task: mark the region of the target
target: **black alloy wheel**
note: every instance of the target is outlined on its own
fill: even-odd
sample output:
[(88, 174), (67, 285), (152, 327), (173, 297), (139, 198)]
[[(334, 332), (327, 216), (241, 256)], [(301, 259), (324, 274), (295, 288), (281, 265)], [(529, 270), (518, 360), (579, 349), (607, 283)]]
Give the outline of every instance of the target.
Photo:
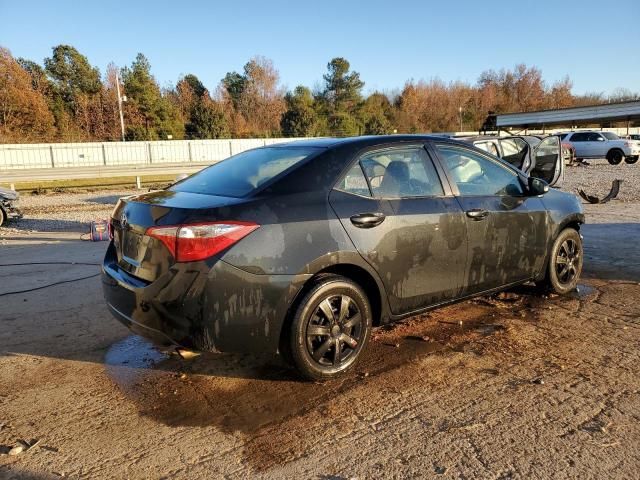
[(322, 380), (331, 378), (348, 370), (354, 365), (368, 342), (372, 323), (372, 315), (368, 299), (362, 289), (354, 282), (346, 278), (335, 275), (328, 275), (319, 279), (300, 302), (292, 320), (289, 350), (284, 357), (290, 357), (295, 367), (306, 377), (313, 380)]
[(572, 283), (577, 274), (577, 267), (580, 261), (580, 252), (577, 243), (574, 239), (568, 238), (561, 245), (555, 260), (556, 268), (556, 274), (560, 282), (567, 284)]
[(349, 357), (355, 353), (357, 347), (362, 340), (364, 330), (362, 323), (362, 318), (358, 306), (352, 298), (345, 294), (328, 297), (320, 302), (316, 310), (307, 323), (307, 349), (312, 358), (320, 365), (338, 367), (342, 364), (349, 361)]
[(583, 261), (583, 256), (582, 239), (578, 231), (572, 228), (567, 228), (560, 233), (554, 243), (550, 255), (547, 275), (543, 284), (552, 291), (558, 294), (565, 294), (575, 290), (582, 271)]

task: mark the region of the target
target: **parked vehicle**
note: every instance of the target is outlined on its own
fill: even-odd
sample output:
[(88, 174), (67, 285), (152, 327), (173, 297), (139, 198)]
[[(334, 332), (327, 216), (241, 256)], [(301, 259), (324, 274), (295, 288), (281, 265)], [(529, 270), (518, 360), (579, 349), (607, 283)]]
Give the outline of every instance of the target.
[(630, 134), (622, 137), (621, 138), (632, 140), (640, 141), (640, 134)]
[(622, 139), (612, 132), (582, 131), (578, 132), (561, 133), (561, 141), (569, 143), (575, 148), (576, 157), (579, 159), (598, 158), (606, 158), (611, 165), (617, 165), (624, 161), (629, 164), (633, 164), (637, 162), (640, 155), (640, 141)]
[(22, 218), (22, 213), (19, 207), (19, 193), (13, 190), (0, 187), (0, 227), (9, 219), (17, 219)]
[[(509, 136), (505, 137), (489, 135), (482, 136), (456, 137), (456, 139), (469, 143), (487, 152), (500, 158), (533, 177), (541, 178), (553, 186), (561, 182), (564, 177), (564, 166), (572, 155), (570, 151), (562, 148), (559, 137), (555, 136), (541, 137), (528, 135), (520, 136)], [(561, 152), (563, 161), (559, 161)]]
[(103, 286), (106, 302), (113, 315), (133, 331), (156, 341), (204, 351), (253, 352), (278, 351), (308, 379), (329, 379), (352, 368), (368, 344), (371, 328), (442, 305), (534, 280), (561, 295), (575, 289), (584, 262), (579, 227), (585, 221), (581, 204), (575, 195), (548, 188), (546, 181), (528, 176), (508, 163), (463, 142), (427, 136), (396, 135), (299, 141), (246, 151), (201, 171), (161, 191), (120, 199), (111, 217), (112, 237), (103, 262)]

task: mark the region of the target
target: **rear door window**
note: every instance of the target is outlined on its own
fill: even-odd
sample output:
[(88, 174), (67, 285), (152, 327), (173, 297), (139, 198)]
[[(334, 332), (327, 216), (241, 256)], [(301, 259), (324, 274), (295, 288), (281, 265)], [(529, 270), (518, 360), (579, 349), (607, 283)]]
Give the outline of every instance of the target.
[(403, 198), (410, 197), (443, 196), (444, 192), (437, 172), (425, 149), (421, 147), (405, 147), (382, 150), (366, 154), (360, 160), (374, 195), (379, 198)]
[(244, 197), (282, 173), (292, 168), (314, 154), (322, 150), (316, 147), (266, 147), (243, 152), (204, 169), (170, 187), (169, 190), (175, 191), (236, 197)]
[(356, 163), (347, 173), (335, 188), (345, 192), (363, 196), (371, 196), (367, 181), (362, 170), (360, 163)]
[(575, 133), (571, 136), (570, 141), (573, 142), (581, 142), (588, 141), (588, 135), (587, 133), (579, 132), (580, 133)]

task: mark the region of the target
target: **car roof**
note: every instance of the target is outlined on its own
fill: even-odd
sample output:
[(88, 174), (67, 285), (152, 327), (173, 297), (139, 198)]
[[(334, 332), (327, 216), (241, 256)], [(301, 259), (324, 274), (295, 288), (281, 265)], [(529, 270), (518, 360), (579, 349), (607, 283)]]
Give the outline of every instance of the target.
[(433, 134), (417, 134), (413, 135), (403, 134), (397, 135), (375, 135), (339, 138), (329, 137), (324, 137), (298, 140), (270, 145), (268, 147), (282, 148), (293, 147), (315, 147), (328, 148), (343, 145), (358, 145), (367, 146), (379, 144), (399, 143), (408, 142), (423, 142), (435, 139), (443, 140), (449, 137)]

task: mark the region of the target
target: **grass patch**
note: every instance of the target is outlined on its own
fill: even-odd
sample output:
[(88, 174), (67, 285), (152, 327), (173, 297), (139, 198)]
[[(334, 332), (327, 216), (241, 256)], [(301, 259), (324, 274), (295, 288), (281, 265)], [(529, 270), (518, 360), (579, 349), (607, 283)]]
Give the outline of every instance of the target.
[[(88, 191), (113, 187), (124, 188), (136, 188), (136, 176), (124, 176), (118, 177), (83, 179), (56, 180), (44, 181), (15, 182), (15, 190), (22, 192), (32, 192), (36, 194), (43, 194), (53, 192)], [(141, 182), (144, 187), (156, 186), (164, 186), (175, 181), (176, 175), (159, 175), (141, 176)], [(11, 183), (5, 182), (0, 182), (0, 186), (9, 187)]]

